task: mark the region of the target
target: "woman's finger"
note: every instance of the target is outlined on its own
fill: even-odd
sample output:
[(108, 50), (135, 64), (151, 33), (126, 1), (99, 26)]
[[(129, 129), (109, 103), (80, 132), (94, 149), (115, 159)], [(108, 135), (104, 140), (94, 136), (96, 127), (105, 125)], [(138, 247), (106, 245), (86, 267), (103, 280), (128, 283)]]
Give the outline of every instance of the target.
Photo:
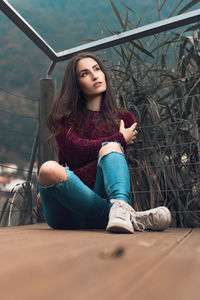
[(124, 125), (124, 121), (122, 119), (120, 122), (120, 129), (124, 129), (125, 128)]
[(137, 126), (137, 122), (133, 124), (130, 128), (133, 130), (135, 130), (136, 126)]

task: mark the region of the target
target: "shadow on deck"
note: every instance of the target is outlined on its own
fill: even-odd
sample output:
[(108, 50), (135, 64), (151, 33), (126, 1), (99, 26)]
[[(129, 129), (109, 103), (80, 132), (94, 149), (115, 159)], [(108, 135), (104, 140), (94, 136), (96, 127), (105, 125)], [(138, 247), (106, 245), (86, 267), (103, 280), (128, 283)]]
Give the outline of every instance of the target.
[(1, 262), (0, 273), (0, 289), (1, 299), (10, 300), (26, 299), (71, 300), (110, 299), (120, 300), (132, 299), (139, 300), (143, 299), (154, 300), (160, 299), (183, 300), (200, 300), (200, 229), (169, 229), (163, 232), (137, 232), (133, 235), (125, 234), (111, 234), (104, 231), (56, 231), (51, 229), (45, 224), (36, 224), (20, 227), (0, 228), (0, 238), (1, 242), (0, 253)]

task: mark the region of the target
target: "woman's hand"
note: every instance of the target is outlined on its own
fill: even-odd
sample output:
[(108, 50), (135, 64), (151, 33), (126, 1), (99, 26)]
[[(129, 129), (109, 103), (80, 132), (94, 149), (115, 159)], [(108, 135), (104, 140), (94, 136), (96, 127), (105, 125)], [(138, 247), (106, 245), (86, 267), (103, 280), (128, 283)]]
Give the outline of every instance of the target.
[(133, 144), (135, 139), (136, 139), (137, 130), (136, 129), (137, 123), (134, 123), (131, 127), (127, 128), (124, 127), (124, 122), (125, 121), (121, 120), (120, 124), (119, 133), (120, 131), (123, 135), (125, 139), (127, 144), (130, 145), (128, 144)]

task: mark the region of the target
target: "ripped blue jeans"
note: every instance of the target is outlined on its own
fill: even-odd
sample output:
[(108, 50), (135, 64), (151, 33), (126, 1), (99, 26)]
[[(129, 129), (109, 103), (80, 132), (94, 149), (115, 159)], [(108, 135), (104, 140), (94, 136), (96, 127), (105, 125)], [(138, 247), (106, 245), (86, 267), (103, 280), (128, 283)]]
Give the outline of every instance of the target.
[(44, 218), (49, 226), (55, 229), (102, 229), (107, 227), (109, 213), (111, 206), (110, 199), (115, 199), (122, 200), (131, 205), (130, 182), (130, 178), (127, 163), (124, 154), (117, 152), (111, 152), (101, 157), (98, 161), (97, 172), (95, 186), (93, 190), (89, 188), (71, 171), (66, 167), (67, 179), (56, 183), (47, 187), (44, 187), (39, 184), (39, 190), (42, 203)]

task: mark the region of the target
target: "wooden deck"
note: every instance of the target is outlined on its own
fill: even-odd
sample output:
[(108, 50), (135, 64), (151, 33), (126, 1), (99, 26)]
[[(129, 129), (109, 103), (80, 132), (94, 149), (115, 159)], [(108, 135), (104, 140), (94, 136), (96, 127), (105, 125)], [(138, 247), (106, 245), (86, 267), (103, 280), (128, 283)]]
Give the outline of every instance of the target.
[(0, 239), (1, 243), (0, 250), (0, 298), (7, 300), (26, 300), (39, 299), (58, 300), (62, 299), (67, 300), (100, 300), (125, 299), (138, 300), (144, 299), (153, 300), (200, 300), (200, 229), (169, 229), (163, 232), (137, 232), (133, 235), (125, 234), (111, 234), (104, 231), (54, 231), (45, 224), (36, 224), (35, 225), (7, 228), (0, 228)]

